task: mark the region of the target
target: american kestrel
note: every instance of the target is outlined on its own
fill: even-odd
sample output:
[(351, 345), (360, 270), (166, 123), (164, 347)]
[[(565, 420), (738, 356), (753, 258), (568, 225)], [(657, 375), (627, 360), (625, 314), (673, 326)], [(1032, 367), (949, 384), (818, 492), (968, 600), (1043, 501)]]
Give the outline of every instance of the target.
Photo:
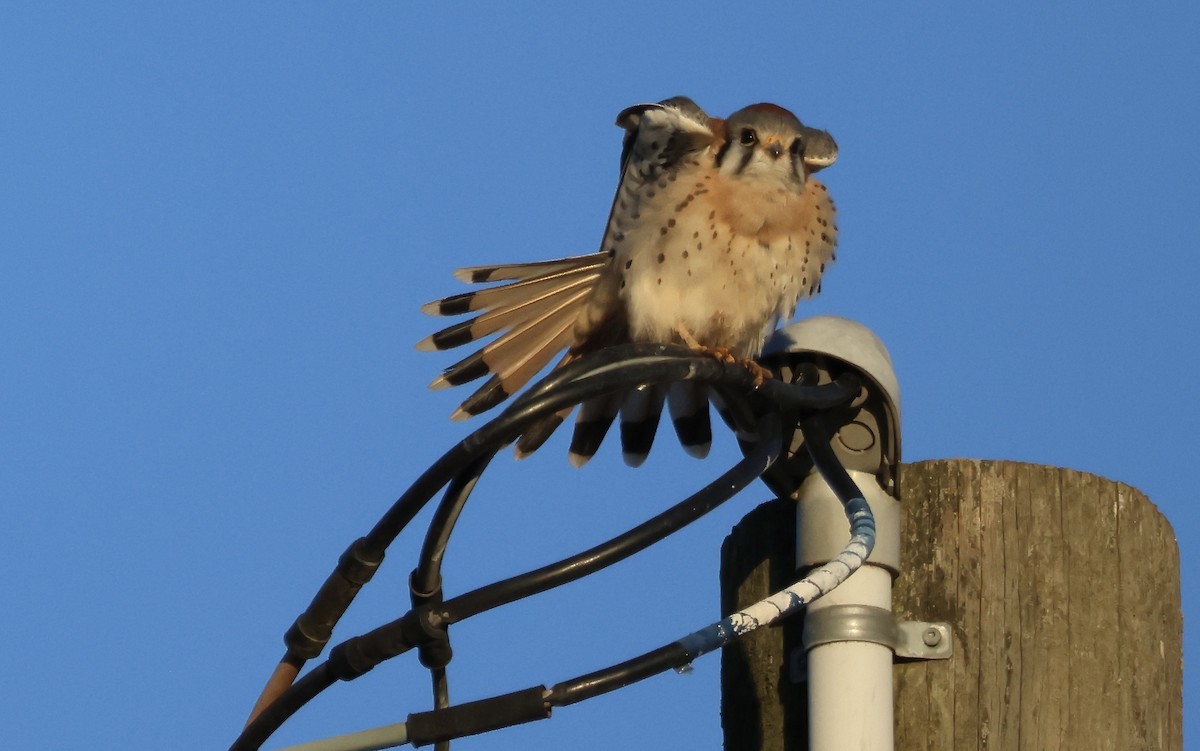
[[(421, 310), (434, 315), (480, 314), (429, 336), (416, 346), (421, 350), (444, 350), (499, 332), (498, 338), (443, 372), (431, 385), (435, 390), (492, 375), (451, 417), (458, 420), (488, 410), (516, 392), (565, 348), (560, 366), (596, 349), (624, 342), (679, 343), (746, 361), (757, 356), (780, 320), (792, 317), (798, 299), (818, 293), (823, 273), (834, 258), (837, 232), (834, 205), (825, 187), (811, 175), (836, 161), (837, 147), (829, 133), (804, 126), (791, 112), (772, 104), (754, 104), (723, 120), (709, 117), (689, 98), (677, 97), (654, 104), (637, 105), (621, 112), (615, 122), (626, 130), (621, 160), (621, 176), (599, 253), (547, 261), (462, 268), (454, 276), (467, 283), (507, 282), (429, 303)], [(619, 412), (625, 462), (637, 467), (649, 452), (665, 400), (684, 449), (696, 457), (706, 456), (711, 442), (707, 386), (692, 381), (650, 386), (585, 402), (580, 408), (568, 458), (577, 467), (592, 457)], [(518, 457), (536, 450), (566, 413), (528, 429), (516, 445)]]

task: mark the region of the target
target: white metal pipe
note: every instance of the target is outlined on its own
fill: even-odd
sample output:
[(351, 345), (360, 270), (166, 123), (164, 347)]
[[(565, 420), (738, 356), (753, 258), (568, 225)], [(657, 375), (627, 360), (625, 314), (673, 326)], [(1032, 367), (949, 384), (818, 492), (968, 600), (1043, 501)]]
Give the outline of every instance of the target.
[[(894, 751), (894, 715), (892, 681), (893, 653), (889, 647), (871, 642), (841, 641), (814, 646), (807, 654), (807, 663), (810, 751)], [(891, 610), (891, 573), (879, 566), (865, 565), (837, 588), (808, 606), (809, 613), (840, 604), (864, 604)]]
[[(827, 640), (827, 634), (807, 651), (809, 751), (894, 751), (893, 651), (890, 645), (862, 640)], [(846, 605), (867, 606), (891, 612), (893, 576), (899, 565), (899, 502), (883, 491), (872, 474), (851, 470), (851, 475), (870, 505), (876, 521), (877, 544), (866, 564), (832, 591), (808, 605), (806, 617), (818, 615), (821, 611)], [(830, 552), (846, 542), (847, 524), (844, 515), (839, 520), (840, 503), (825, 481), (815, 473), (804, 482), (796, 496), (798, 500), (797, 562), (805, 569), (829, 557)]]

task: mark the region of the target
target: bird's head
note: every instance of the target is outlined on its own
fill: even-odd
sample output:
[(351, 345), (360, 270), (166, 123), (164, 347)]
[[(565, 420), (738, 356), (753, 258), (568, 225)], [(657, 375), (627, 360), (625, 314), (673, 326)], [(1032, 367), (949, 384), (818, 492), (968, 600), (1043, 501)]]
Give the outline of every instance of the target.
[(725, 139), (717, 154), (717, 168), (727, 176), (760, 179), (775, 179), (784, 184), (803, 186), (809, 174), (832, 164), (837, 159), (837, 145), (827, 132), (804, 126), (797, 117), (787, 110), (774, 104), (761, 103), (746, 107), (732, 114), (724, 123)]

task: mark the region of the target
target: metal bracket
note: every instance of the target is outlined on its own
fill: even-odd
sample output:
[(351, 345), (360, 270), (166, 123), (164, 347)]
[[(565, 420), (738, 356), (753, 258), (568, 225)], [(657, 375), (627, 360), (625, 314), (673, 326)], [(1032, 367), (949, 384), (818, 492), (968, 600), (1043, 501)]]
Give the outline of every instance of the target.
[(896, 657), (908, 660), (944, 660), (953, 656), (953, 639), (950, 624), (940, 622), (936, 623), (916, 621), (896, 622), (898, 641), (893, 651)]
[(915, 621), (896, 622), (892, 611), (873, 606), (846, 604), (808, 610), (805, 614), (801, 648), (793, 653), (790, 666), (794, 682), (805, 681), (807, 652), (816, 646), (838, 642), (868, 642), (888, 647), (900, 660), (936, 660), (949, 659), (953, 653), (953, 639), (950, 624)]

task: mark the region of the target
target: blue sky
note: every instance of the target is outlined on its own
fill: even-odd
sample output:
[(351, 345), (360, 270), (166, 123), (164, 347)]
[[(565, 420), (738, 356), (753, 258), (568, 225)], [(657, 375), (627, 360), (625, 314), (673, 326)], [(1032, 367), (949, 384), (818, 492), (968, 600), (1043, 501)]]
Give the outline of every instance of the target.
[[(823, 176), (838, 203), (842, 247), (820, 298), (799, 312), (846, 315), (873, 327), (892, 351), (903, 392), (905, 460), (961, 456), (1038, 462), (1094, 472), (1143, 489), (1171, 521), (1181, 542), (1185, 617), (1197, 620), (1195, 462), (1200, 410), (1188, 384), (1200, 363), (1198, 121), (1200, 7), (1193, 3), (1017, 3), (618, 3), (519, 10), (492, 3), (6, 4), (0, 11), (0, 472), (6, 519), (0, 537), (8, 613), (0, 675), (6, 742), (12, 748), (86, 748), (118, 737), (125, 748), (222, 748), (231, 741), (282, 647), (280, 637), (350, 540), (362, 534), (424, 467), (476, 426), (446, 419), (465, 392), (428, 392), (426, 383), (454, 358), (418, 353), (411, 346), (436, 325), (417, 306), (463, 288), (449, 275), (455, 266), (591, 252), (597, 246), (615, 182), (621, 134), (611, 123), (623, 106), (685, 93), (718, 116), (755, 101), (775, 101), (837, 137), (842, 156)], [(769, 494), (761, 484), (671, 540), (592, 579), (456, 626), (452, 696), (463, 701), (572, 677), (662, 644), (717, 618), (717, 551), (728, 528)], [(727, 435), (702, 464), (664, 440), (640, 470), (626, 470), (610, 445), (583, 471), (569, 468), (561, 435), (530, 461), (497, 460), (477, 490), (447, 556), (446, 589), (456, 593), (570, 554), (633, 525), (713, 478), (738, 457)], [(706, 657), (687, 675), (667, 675), (556, 713), (552, 720), (456, 743), (457, 749), (718, 747), (718, 658)], [(396, 721), (429, 705), (428, 680), (411, 654), (324, 694), (281, 730), (273, 747)], [(342, 639), (399, 615), (420, 535), (405, 533), (336, 633)], [(1187, 674), (1186, 702), (1196, 702), (1200, 684)], [(1200, 637), (1187, 630), (1184, 650), (1193, 657)]]

